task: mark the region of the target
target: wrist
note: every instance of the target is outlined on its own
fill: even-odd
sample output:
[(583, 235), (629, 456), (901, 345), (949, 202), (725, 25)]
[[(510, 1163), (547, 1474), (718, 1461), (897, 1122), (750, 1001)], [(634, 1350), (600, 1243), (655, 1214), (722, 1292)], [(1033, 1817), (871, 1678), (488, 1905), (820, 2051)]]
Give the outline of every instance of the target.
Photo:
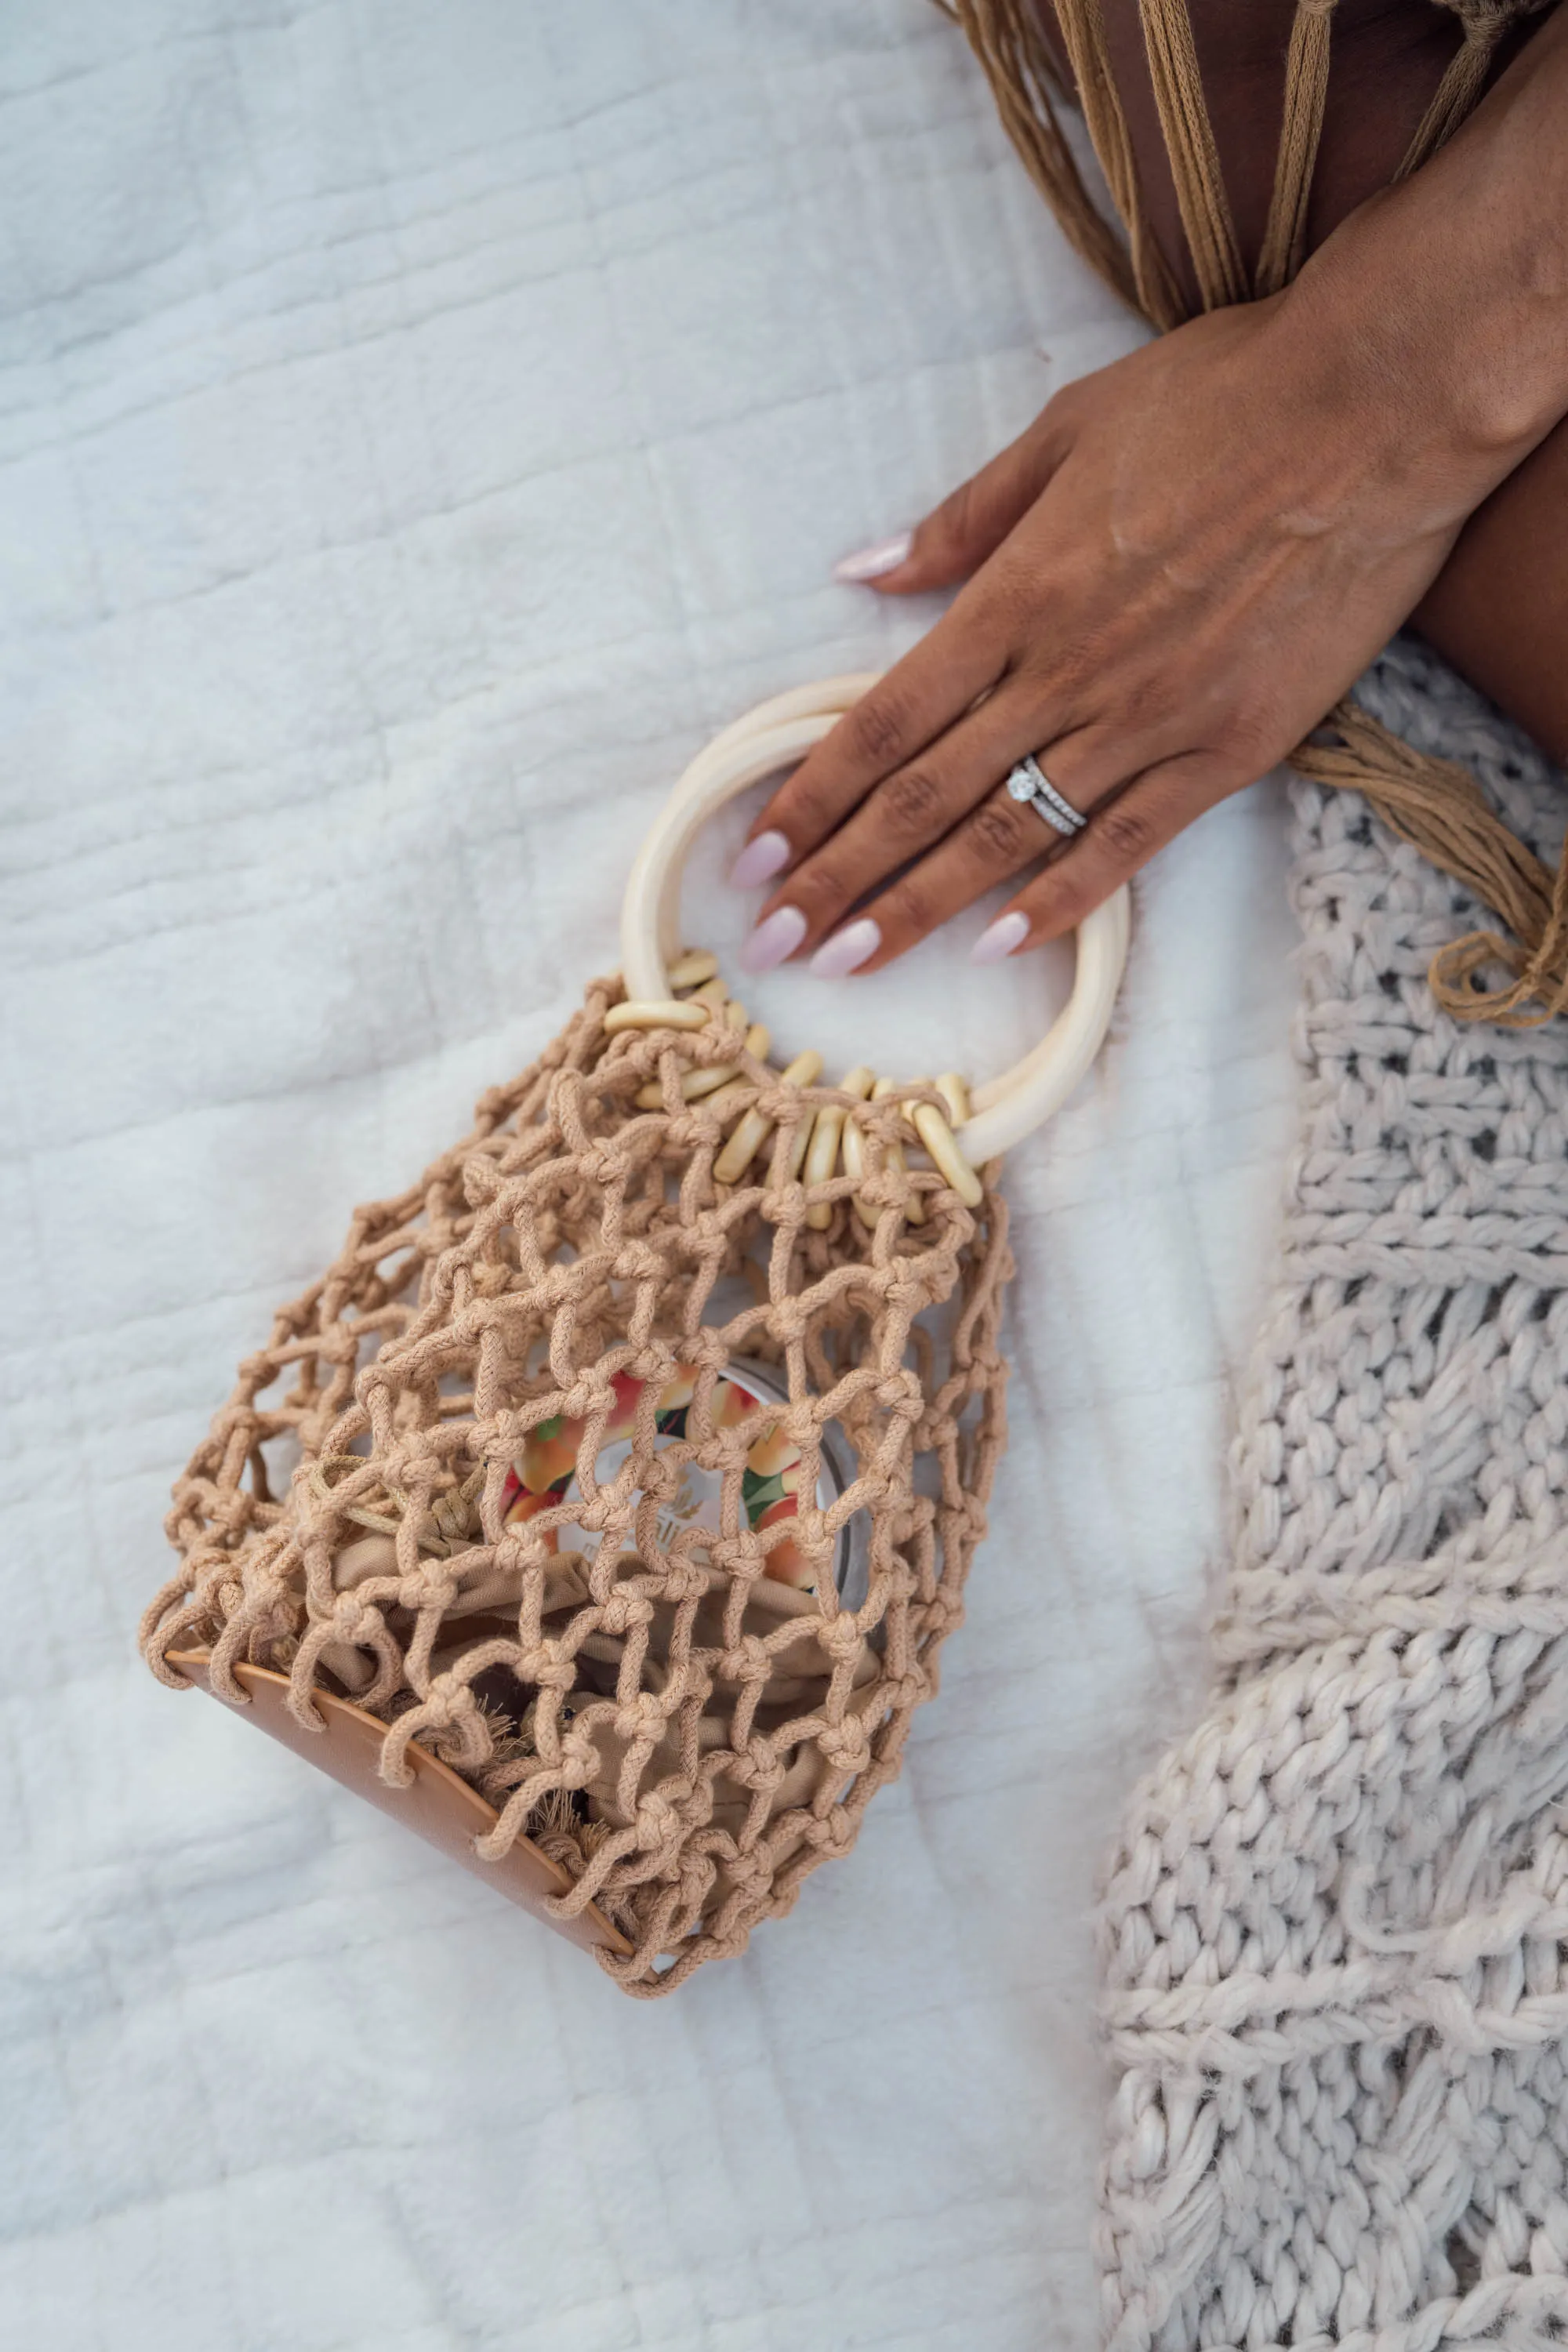
[(1327, 242), (1290, 294), (1300, 297), (1291, 325), (1330, 356), (1351, 403), (1380, 415), (1405, 440), (1412, 458), (1437, 463), (1485, 496), (1551, 431), (1568, 407), (1568, 298), (1531, 285), (1514, 257), (1460, 227), (1449, 237), (1423, 236), (1393, 191), (1363, 207)]
[(1568, 97), (1568, 9), (1527, 47), (1466, 128), (1424, 170), (1360, 206), (1321, 247), (1282, 299), (1279, 323), (1301, 356), (1341, 379), (1341, 396), (1379, 440), (1390, 431), (1403, 438), (1411, 461), (1436, 467), (1479, 501), (1540, 443), (1568, 410), (1568, 143), (1561, 134)]

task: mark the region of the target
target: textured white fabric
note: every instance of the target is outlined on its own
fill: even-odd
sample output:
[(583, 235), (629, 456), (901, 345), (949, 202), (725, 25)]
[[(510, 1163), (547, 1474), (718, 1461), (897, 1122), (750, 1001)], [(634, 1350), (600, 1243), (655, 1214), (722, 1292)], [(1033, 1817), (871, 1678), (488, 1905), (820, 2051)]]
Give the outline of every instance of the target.
[[(206, 1700), (160, 1690), (132, 1654), (135, 1615), (163, 1574), (167, 1484), (268, 1315), (335, 1247), (349, 1213), (461, 1131), (473, 1097), (553, 1034), (587, 973), (612, 965), (619, 885), (658, 795), (710, 730), (767, 691), (890, 656), (931, 620), (828, 583), (831, 559), (908, 520), (1025, 422), (1053, 383), (1122, 348), (1131, 330), (1065, 253), (1004, 142), (960, 38), (923, 0), (80, 0), (9, 11), (0, 58), (0, 782), (5, 1671), (0, 1760), (0, 2342), (68, 2352), (1084, 2352), (1095, 2335), (1091, 2235), (1102, 2102), (1089, 1921), (1095, 1866), (1134, 1774), (1194, 1712), (1204, 1570), (1218, 1551), (1227, 1383), (1259, 1313), (1293, 1091), (1280, 804), (1268, 791), (1222, 809), (1174, 848), (1142, 890), (1120, 1040), (1067, 1116), (1010, 1170), (1019, 1242), (1013, 1449), (941, 1693), (851, 1861), (814, 1879), (791, 1919), (654, 2012), (624, 2002), (586, 1960)], [(963, 967), (977, 919), (876, 992), (776, 976), (755, 998), (782, 1035), (978, 1065), (1026, 1041), (1040, 976)], [(692, 924), (732, 945), (742, 914), (700, 887)], [(63, 1727), (72, 1772), (41, 1769)]]
[[(1236, 1453), (1237, 1551), (1217, 1630), (1220, 1688), (1208, 1712), (1142, 1790), (1126, 1823), (1106, 1903), (1107, 2013), (1120, 2065), (1101, 2225), (1109, 2338), (1116, 2352), (1222, 2345), (1420, 2352), (1489, 2336), (1516, 2347), (1561, 2342), (1568, 2325), (1568, 1848), (1561, 1811), (1568, 1785), (1568, 1029), (1461, 1028), (1436, 1010), (1423, 976), (1433, 949), (1478, 919), (1474, 902), (1371, 819), (1360, 797), (1295, 786), (1292, 886), (1306, 939), (1299, 1048), (1307, 1080), (1287, 1216), (1283, 1286), (1255, 1353)], [(1467, 757), (1513, 824), (1555, 863), (1564, 825), (1563, 780), (1427, 657), (1398, 648), (1362, 687), (1372, 709), (1419, 747)]]

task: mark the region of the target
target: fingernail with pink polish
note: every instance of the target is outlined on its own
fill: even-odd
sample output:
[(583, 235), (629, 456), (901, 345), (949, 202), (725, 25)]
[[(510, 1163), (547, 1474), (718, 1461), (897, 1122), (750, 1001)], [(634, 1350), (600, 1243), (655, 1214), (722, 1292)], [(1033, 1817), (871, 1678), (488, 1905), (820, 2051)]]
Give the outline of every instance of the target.
[(740, 949), (739, 961), (743, 970), (754, 974), (765, 972), (784, 961), (799, 947), (808, 929), (805, 917), (796, 908), (786, 906), (776, 908), (752, 932)]
[(728, 877), (731, 886), (742, 890), (754, 888), (768, 881), (786, 865), (791, 855), (790, 843), (781, 832), (768, 829), (746, 845), (736, 857)]
[(832, 569), (832, 577), (839, 583), (856, 584), (874, 581), (896, 570), (907, 561), (911, 551), (912, 534), (907, 531), (887, 540), (875, 543), (839, 561)]
[(860, 918), (829, 938), (810, 959), (810, 970), (816, 976), (831, 979), (845, 976), (858, 970), (875, 954), (882, 942), (879, 925), (869, 918)]
[(975, 940), (970, 950), (970, 961), (975, 965), (988, 965), (1002, 961), (1020, 946), (1028, 935), (1029, 924), (1027, 917), (1020, 911), (1011, 910), (997, 916)]

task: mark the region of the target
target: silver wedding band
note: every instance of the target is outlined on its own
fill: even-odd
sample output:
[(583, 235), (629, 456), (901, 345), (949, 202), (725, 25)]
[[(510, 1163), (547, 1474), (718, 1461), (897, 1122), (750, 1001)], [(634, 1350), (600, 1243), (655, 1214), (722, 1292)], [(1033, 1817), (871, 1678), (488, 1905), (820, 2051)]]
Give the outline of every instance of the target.
[(1029, 805), (1058, 834), (1069, 839), (1084, 828), (1088, 821), (1048, 780), (1035, 755), (1027, 755), (1014, 767), (1006, 780), (1006, 790), (1016, 802)]

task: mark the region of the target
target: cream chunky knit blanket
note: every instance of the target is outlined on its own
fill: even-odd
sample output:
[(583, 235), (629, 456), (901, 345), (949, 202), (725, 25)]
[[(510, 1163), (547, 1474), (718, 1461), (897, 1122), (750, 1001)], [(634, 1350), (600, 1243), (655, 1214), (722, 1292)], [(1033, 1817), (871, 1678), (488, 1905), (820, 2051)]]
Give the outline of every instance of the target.
[[(1476, 919), (1462, 892), (1375, 824), (1357, 796), (1296, 786), (1294, 878), (1306, 946), (1298, 1046), (1305, 1075), (1302, 1136), (1289, 1194), (1283, 1288), (1257, 1349), (1235, 1460), (1237, 1536), (1216, 1634), (1216, 1683), (1207, 1717), (1139, 1791), (1113, 1863), (1104, 1913), (1107, 2015), (1118, 2069), (1101, 2221), (1108, 2340), (1117, 2352), (1223, 2345), (1418, 2352), (1486, 2338), (1524, 2347), (1568, 2338), (1568, 1847), (1561, 1809), (1568, 1786), (1568, 1022), (1526, 1032), (1458, 1026), (1436, 1011), (1423, 975), (1435, 947)], [(1565, 812), (1561, 780), (1437, 666), (1401, 646), (1362, 686), (1370, 707), (1416, 745), (1468, 758), (1511, 824), (1554, 857)]]

